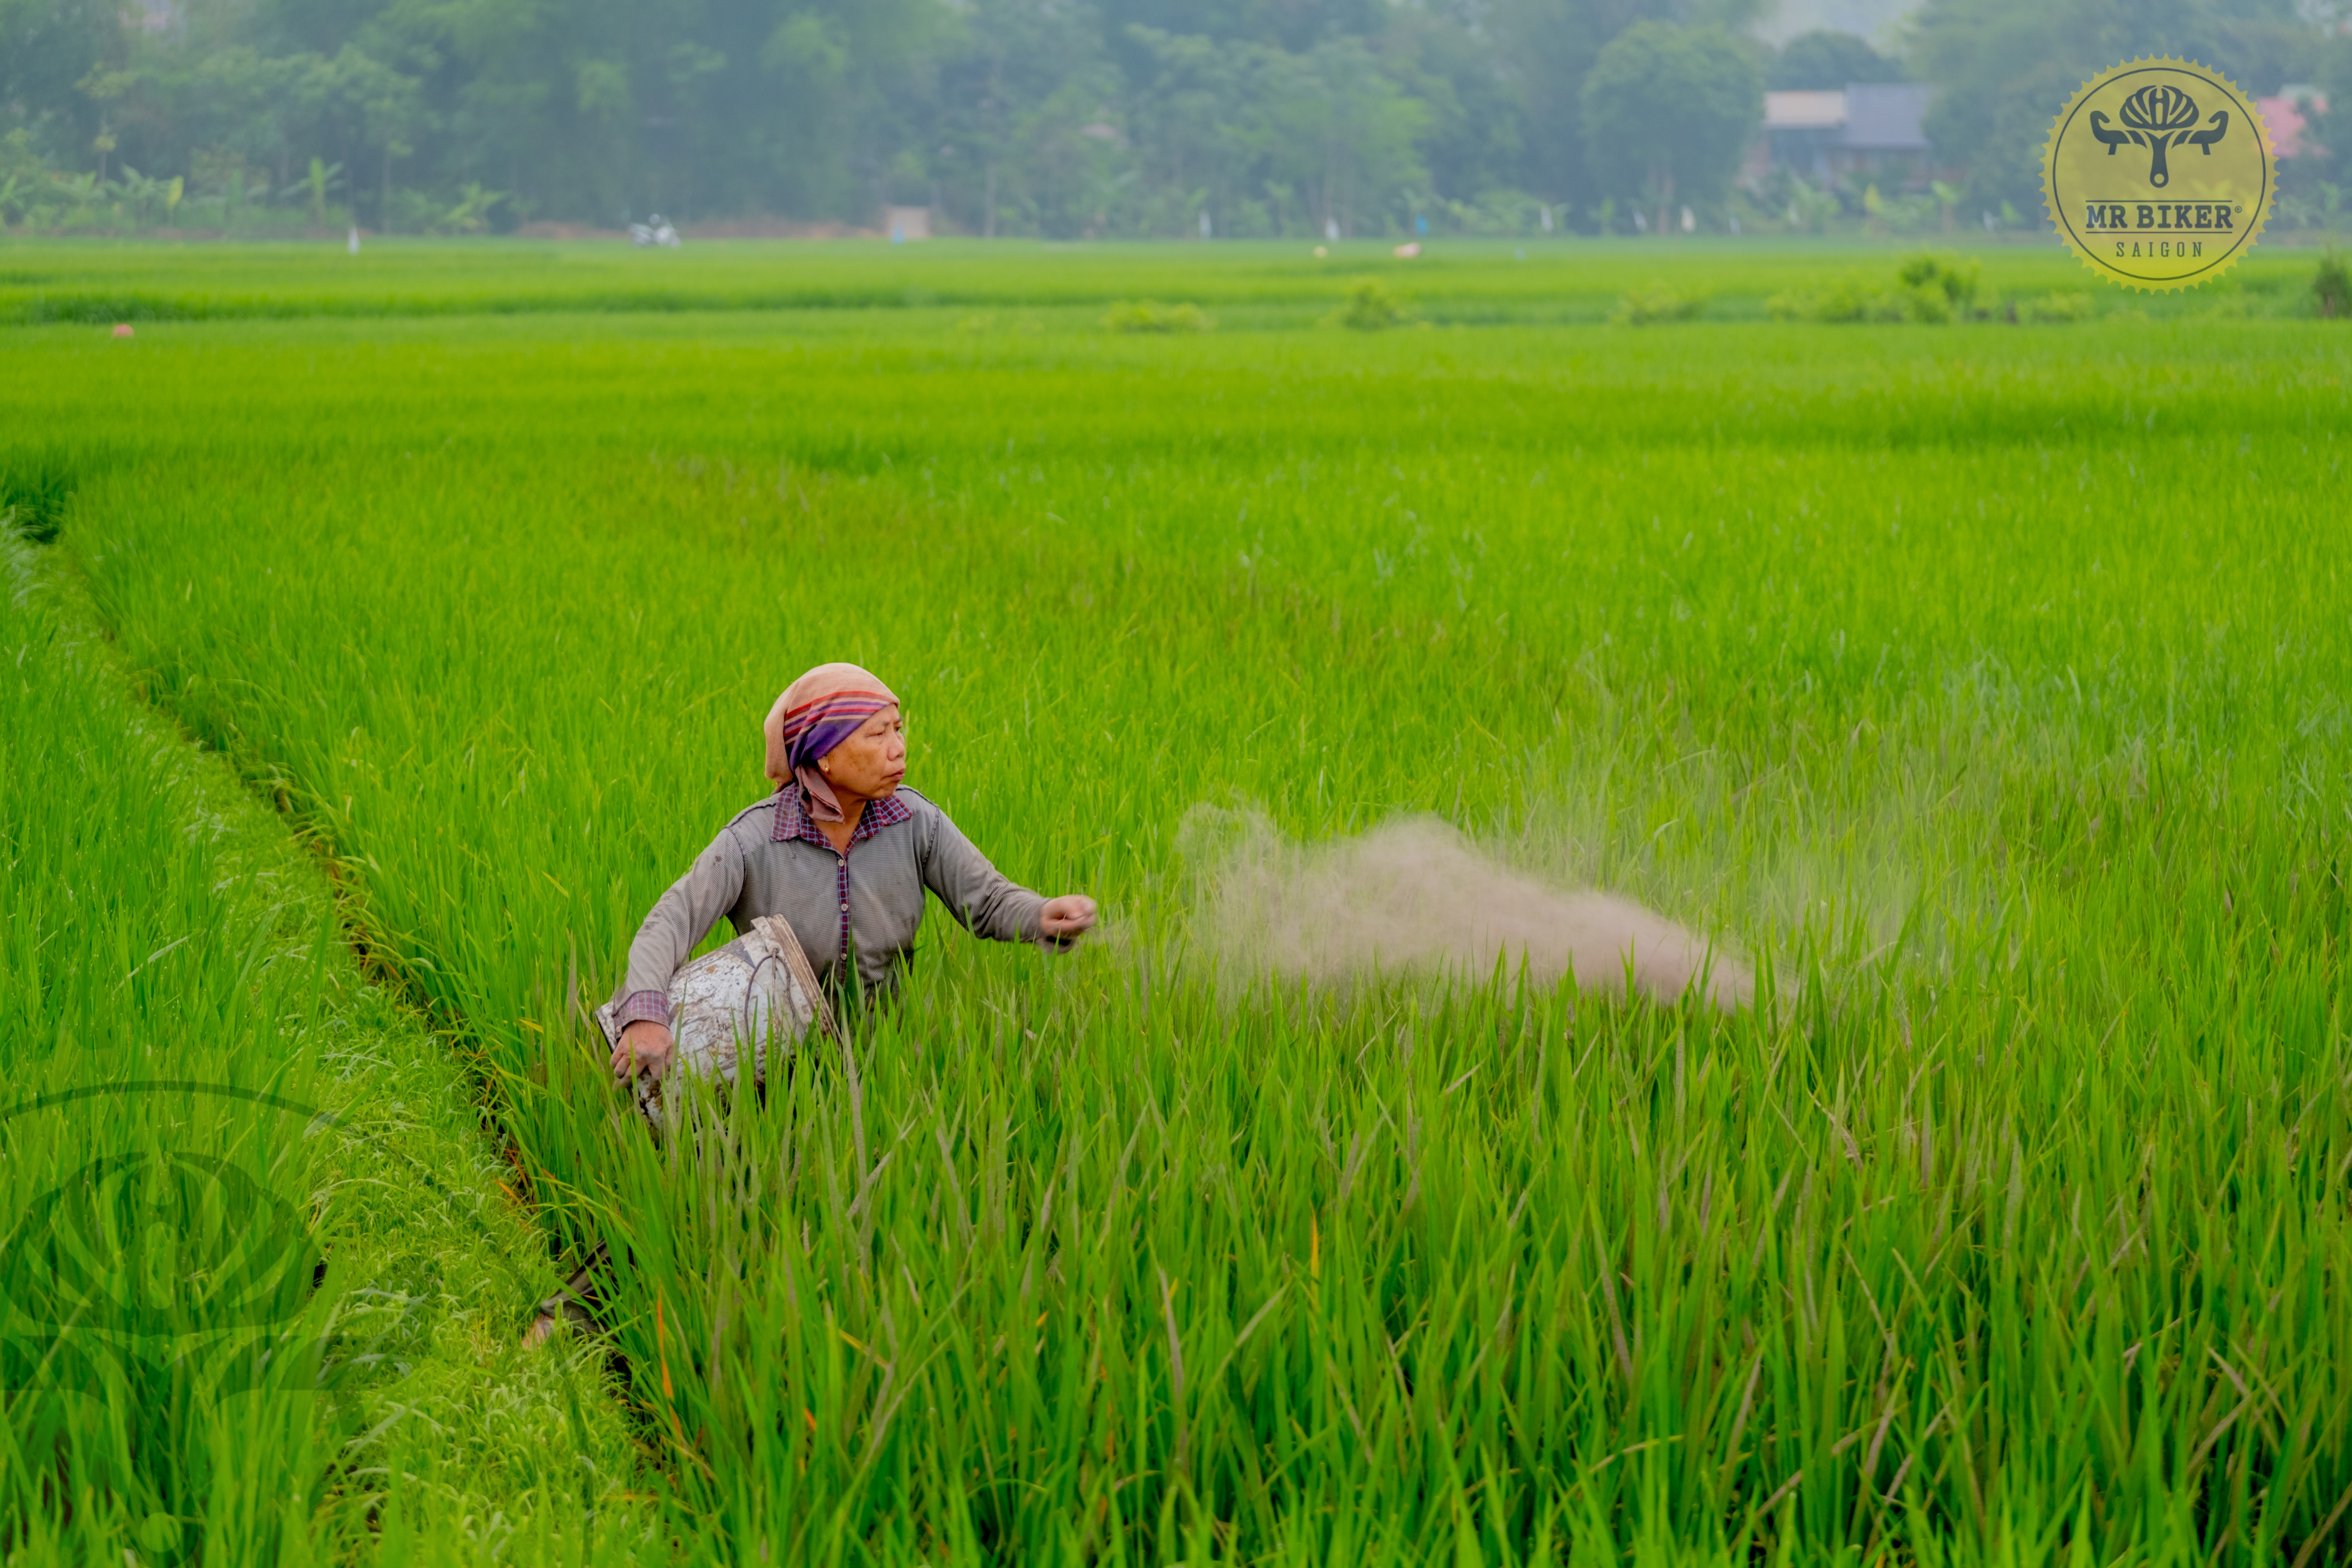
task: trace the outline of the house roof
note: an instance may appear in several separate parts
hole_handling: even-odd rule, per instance
[[[2276,158],[2292,158],[2311,151],[2302,139],[2309,125],[2305,108],[2324,115],[2328,111],[2326,98],[2311,88],[2287,87],[2277,95],[2254,100],[2267,146]]]
[[[1765,97],[1765,130],[1769,131],[1834,130],[1845,124],[1847,114],[1846,93],[1839,89],[1767,91]]]
[[[1920,152],[1930,148],[1922,125],[1933,89],[1925,84],[1853,84],[1843,89],[1771,91],[1766,93],[1764,127],[1767,132],[1834,132],[1833,144],[1857,151]]]
[[[1860,151],[1925,152],[1931,146],[1924,132],[1923,124],[1933,89],[1924,83],[1854,84],[1845,90],[1846,113],[1841,144]]]

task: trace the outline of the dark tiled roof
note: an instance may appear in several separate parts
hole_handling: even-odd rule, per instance
[[[1853,84],[1846,89],[1846,121],[1838,144],[1859,151],[1918,152],[1930,148],[1922,125],[1933,89],[1925,84],[1900,83],[1896,84]]]

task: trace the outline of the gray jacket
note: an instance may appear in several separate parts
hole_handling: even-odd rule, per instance
[[[854,953],[858,979],[869,990],[888,992],[915,942],[929,890],[973,934],[1000,941],[1038,941],[1043,897],[1005,879],[935,805],[904,785],[895,793],[886,826],[865,825],[844,856],[804,826],[796,795],[773,795],[740,813],[654,906],[634,941],[614,1010],[618,1026],[642,1017],[667,1023],[667,991],[673,976],[723,915],[740,935],[760,916],[780,916],[790,924],[822,983],[833,990],[842,985],[844,948]]]

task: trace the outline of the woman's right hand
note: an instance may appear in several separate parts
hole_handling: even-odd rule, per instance
[[[612,1051],[610,1066],[614,1078],[625,1082],[642,1070],[654,1079],[661,1078],[673,1050],[672,1036],[666,1026],[650,1020],[638,1020],[626,1026]]]

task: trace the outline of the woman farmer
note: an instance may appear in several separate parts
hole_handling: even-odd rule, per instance
[[[741,933],[764,915],[786,921],[827,991],[889,995],[915,942],[929,891],[972,933],[995,940],[1066,943],[1092,926],[1097,915],[1094,900],[1080,894],[1046,899],[1003,878],[937,806],[903,784],[907,756],[899,701],[878,679],[856,665],[832,662],[807,671],[780,695],[765,721],[766,770],[776,792],[737,816],[653,908],[634,940],[615,1007],[611,1068],[616,1079],[664,1072],[672,1053],[667,993],[672,977],[723,915]]]
[[[738,815],[648,913],[631,946],[627,970],[614,1005],[603,1012],[613,1033],[610,1065],[616,1079],[663,1075],[673,1053],[667,991],[672,978],[722,916],[741,934],[768,915],[786,921],[825,990],[889,995],[915,942],[929,891],[973,933],[998,940],[1066,944],[1096,922],[1097,905],[1083,894],[1046,899],[1003,877],[934,804],[902,784],[906,768],[904,726],[898,700],[877,679],[855,665],[834,662],[805,672],[779,697],[765,721],[766,772],[777,790]],[[583,1315],[593,1291],[592,1271],[606,1253],[602,1244],[562,1291],[542,1303],[524,1343],[543,1343],[562,1314]]]

